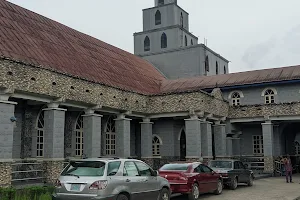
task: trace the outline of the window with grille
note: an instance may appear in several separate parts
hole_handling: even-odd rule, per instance
[[[164,0],[158,0],[158,6],[164,5]]]
[[[75,133],[75,156],[82,156],[83,154],[83,147],[84,143],[83,138],[83,118],[81,114],[80,115],[78,118],[76,122]]]
[[[206,56],[205,63],[205,71],[208,72],[209,72],[209,60],[208,56]]]
[[[267,89],[269,90],[266,90],[264,94],[265,100],[265,104],[270,104],[275,103],[275,92],[271,89]]]
[[[160,138],[156,136],[154,136],[152,140],[152,150],[153,156],[160,156],[160,147],[162,143]]]
[[[155,16],[155,25],[160,25],[161,23],[161,12],[158,10],[157,9]]]
[[[144,51],[150,51],[150,40],[148,36],[146,36],[144,40]]]
[[[263,143],[263,136],[261,135],[253,135],[253,153],[256,154],[264,154]]]
[[[44,155],[44,111],[41,111],[38,117],[37,126],[37,141],[36,146],[37,144],[36,152],[37,150],[36,155],[38,157],[43,157]]]
[[[300,145],[298,141],[295,141],[295,155],[300,155]]]
[[[167,36],[164,32],[161,36],[161,48],[167,48]]]
[[[110,118],[108,119],[105,131],[106,137],[106,155],[116,155],[116,142],[115,125],[115,121],[112,117],[108,117]]]
[[[241,96],[238,92],[234,92],[231,97],[232,103],[232,105],[236,106],[240,105],[240,100]]]

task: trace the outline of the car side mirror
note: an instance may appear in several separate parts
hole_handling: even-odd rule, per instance
[[[153,174],[154,177],[155,175],[155,177],[159,176],[159,173],[156,169]]]

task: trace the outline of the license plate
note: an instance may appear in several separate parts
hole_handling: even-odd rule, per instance
[[[82,185],[78,184],[71,184],[71,190],[74,191],[80,191],[80,186]]]

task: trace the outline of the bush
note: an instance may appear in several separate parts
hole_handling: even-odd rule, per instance
[[[54,188],[52,187],[45,187],[35,186],[33,187],[28,187],[23,189],[7,188],[0,188],[0,199],[3,200],[52,200],[51,195],[54,190]]]

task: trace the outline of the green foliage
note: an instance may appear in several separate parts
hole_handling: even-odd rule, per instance
[[[47,187],[35,186],[33,187],[27,187],[23,189],[7,188],[0,188],[0,199],[3,200],[51,200],[51,194],[53,193],[54,189],[54,187]]]

